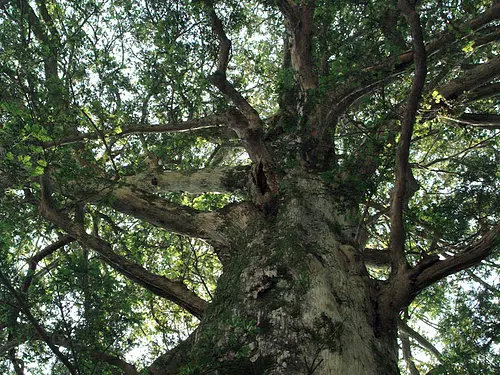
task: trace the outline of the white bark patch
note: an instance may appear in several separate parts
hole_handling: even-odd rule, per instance
[[[311,278],[311,286],[304,301],[302,318],[305,324],[314,330],[318,330],[318,323],[323,315],[333,323],[339,325],[339,349],[319,347],[315,349],[321,352],[318,357],[322,360],[319,373],[326,375],[348,374],[371,375],[376,365],[373,356],[371,341],[366,339],[373,336],[373,331],[368,320],[368,310],[370,306],[365,286],[362,281],[355,276],[347,274],[334,267],[326,267],[314,257],[310,256],[308,260]],[[326,334],[335,335],[335,332],[326,332]],[[333,240],[330,245],[335,246],[336,244]],[[312,351],[310,357],[315,355]],[[335,341],[335,337],[330,338]]]
[[[228,172],[224,169],[202,169],[191,173],[175,171],[152,171],[131,176],[123,177],[126,184],[132,185],[140,189],[151,193],[166,192],[177,192],[181,191],[196,194],[202,194],[206,192],[215,192],[224,193],[228,191],[224,185],[223,180]]]

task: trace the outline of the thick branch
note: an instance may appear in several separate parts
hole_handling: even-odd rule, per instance
[[[231,99],[235,105],[243,114],[249,122],[251,127],[260,128],[261,126],[261,120],[257,112],[248,102],[234,87],[227,79],[226,76],[231,46],[231,42],[225,33],[223,25],[216,13],[212,2],[207,0],[207,8],[211,21],[213,30],[219,39],[219,52],[217,69],[211,78],[213,83],[220,91]]]
[[[464,126],[470,126],[483,129],[494,130],[500,130],[500,115],[494,114],[472,113],[464,113],[456,118],[445,116],[439,116],[439,118]]]
[[[491,97],[500,95],[500,82],[496,82],[498,83],[494,83],[488,84],[478,87],[472,91],[468,92],[466,100],[467,102],[471,102]]]
[[[292,1],[283,0],[278,2],[279,7],[285,18],[287,30],[290,36],[291,48],[291,62],[298,75],[299,84],[303,91],[305,91],[316,88],[318,83],[317,73],[314,70],[314,65],[312,59],[312,45],[313,21],[315,6],[315,0],[303,1],[298,5]]]
[[[413,357],[411,351],[411,344],[408,335],[404,333],[400,333],[399,338],[401,340],[402,346],[403,359],[405,360],[407,369],[410,375],[420,375],[420,373],[417,368],[413,360]]]
[[[110,266],[123,275],[159,296],[167,299],[179,305],[197,317],[201,317],[207,303],[193,292],[188,289],[182,281],[175,281],[162,276],[157,275],[147,270],[138,264],[114,252],[109,243],[97,237],[87,234],[82,226],[76,224],[63,214],[57,211],[52,205],[48,191],[46,189],[46,184],[42,182],[42,199],[39,206],[41,215],[65,231],[86,246],[97,252]]]
[[[122,370],[124,375],[138,375],[140,374],[134,365],[130,364],[122,359],[116,356],[101,352],[92,352],[91,357],[96,360],[106,362],[111,365],[117,367]]]
[[[437,89],[438,93],[448,100],[454,100],[467,91],[471,91],[499,76],[500,76],[500,57],[496,57],[492,58],[485,63],[479,65],[467,71],[457,79],[451,81]]]
[[[254,163],[263,165],[264,174],[266,178],[266,184],[270,187],[269,191],[276,192],[276,182],[273,169],[273,160],[264,142],[262,127],[262,122],[258,113],[233,85],[227,79],[226,75],[231,43],[224,30],[222,23],[216,13],[212,2],[208,0],[206,4],[211,20],[213,29],[219,40],[219,53],[217,70],[211,77],[212,83],[225,95],[231,100],[238,110],[233,110],[231,114],[232,120],[229,125],[238,135],[243,142],[245,147]],[[267,195],[264,200],[268,199]]]
[[[192,237],[204,239],[215,247],[227,245],[227,239],[223,236],[222,231],[223,227],[227,225],[221,216],[214,212],[201,212],[186,206],[175,204],[158,196],[126,187],[120,187],[110,191],[107,197],[110,206],[118,211],[143,220],[151,224],[169,231],[185,235]]]
[[[402,128],[398,148],[395,185],[392,197],[391,206],[390,250],[392,261],[392,273],[398,272],[402,268],[407,268],[407,262],[404,253],[404,247],[405,237],[403,217],[403,210],[405,202],[405,198],[408,188],[408,181],[407,177],[411,174],[409,163],[409,152],[412,134],[419,103],[424,85],[427,72],[426,67],[426,54],[419,17],[415,11],[410,5],[409,0],[401,0],[398,5],[404,14],[411,26],[415,64],[415,74],[402,121]]]
[[[38,0],[37,3],[40,14],[45,24],[48,28],[50,30],[51,36],[58,44],[60,42],[60,38],[59,33],[47,8],[45,0]]]
[[[493,250],[500,242],[500,225],[496,225],[479,240],[457,255],[443,260],[439,260],[433,263],[428,267],[423,268],[416,266],[409,274],[410,279],[415,281],[413,287],[415,294],[433,283],[442,279],[449,275],[460,271],[477,264],[489,256]]]
[[[391,263],[391,259],[389,251],[385,249],[379,249],[365,248],[362,253],[363,257],[363,261],[366,266],[373,268],[386,268],[390,267]]]
[[[158,171],[152,170],[136,175],[122,177],[125,184],[133,186],[139,189],[150,193],[167,192],[186,192],[194,194],[202,194],[208,192],[224,193],[233,192],[244,192],[248,182],[250,167],[226,167],[228,168],[202,169],[193,172],[173,171]]]
[[[18,0],[14,2],[22,14],[27,14],[30,26],[35,36],[40,42],[43,45],[50,51],[50,55],[45,58],[44,63],[45,75],[47,80],[51,80],[54,82],[58,82],[57,51],[55,45],[58,41],[53,36],[49,37],[44,29],[42,23],[27,0]]]

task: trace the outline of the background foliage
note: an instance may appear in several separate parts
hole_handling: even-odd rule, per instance
[[[54,176],[57,205],[76,221],[79,204],[87,200],[89,192],[149,169],[185,171],[248,164],[248,156],[233,134],[221,128],[206,128],[184,133],[137,133],[121,136],[126,127],[181,123],[228,109],[227,100],[213,88],[208,78],[215,70],[219,46],[201,1],[52,0],[22,1],[0,1],[0,259],[0,372],[7,374],[22,366],[26,373],[66,374],[66,369],[38,337],[25,313],[27,308],[83,374],[120,374],[116,367],[94,358],[97,351],[122,357],[141,368],[189,335],[198,321],[176,305],[145,290],[104,263],[99,255],[75,240],[39,260],[34,267],[33,257],[52,243],[66,238],[63,232],[39,216],[36,203],[41,189],[37,178],[49,170]],[[456,33],[457,39],[429,58],[429,76],[409,158],[419,189],[408,204],[406,228],[410,261],[416,263],[427,248],[445,258],[498,222],[500,181],[498,127],[474,127],[450,121],[464,113],[499,114],[498,91],[489,96],[447,101],[438,91],[441,85],[498,56],[498,19],[473,33],[466,22],[492,5],[490,1],[418,1],[426,41],[444,33]],[[500,374],[499,249],[486,262],[441,281],[422,293],[404,315],[405,322],[428,338],[424,341],[409,335],[415,367],[421,374]],[[322,171],[325,180],[335,184],[344,171],[361,168],[359,154],[373,155],[380,167],[369,179],[352,181],[342,193],[361,196],[371,248],[387,248],[389,223],[384,213],[392,185],[398,132],[390,125],[406,99],[412,76],[398,73],[398,80],[391,80],[353,103],[340,118],[331,135],[335,142],[337,169]],[[409,30],[402,17],[395,16],[393,1],[318,1],[315,21],[313,54],[321,71],[319,90],[344,90],[367,74],[366,69],[411,48]],[[227,77],[259,112],[271,137],[280,103],[289,95],[298,95],[292,70],[282,66],[284,29],[282,17],[272,1],[231,1],[214,4],[233,44]],[[222,267],[207,243],[161,230],[137,218],[112,210],[106,197],[87,206],[83,224],[86,230],[113,244],[116,251],[158,275],[181,280],[209,302]],[[205,212],[244,199],[244,194],[169,192],[158,196]],[[61,142],[82,134],[98,134],[81,142]],[[280,123],[285,134],[295,133],[294,123]],[[385,278],[387,269],[370,269],[374,278]],[[439,358],[428,354],[429,345],[441,353]],[[477,39],[490,37],[490,42],[476,46]],[[36,11],[38,22],[30,18],[29,8]],[[498,77],[489,82],[498,86]]]

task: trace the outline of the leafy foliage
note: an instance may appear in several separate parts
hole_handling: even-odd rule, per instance
[[[107,244],[113,253],[164,279],[178,281],[207,302],[213,299],[224,253],[206,233],[161,227],[164,219],[150,218],[136,206],[125,209],[118,190],[127,189],[131,201],[159,208],[173,221],[216,212],[221,216],[240,202],[251,201],[264,213],[274,212],[247,190],[210,191],[211,175],[195,181],[197,171],[207,168],[214,173],[243,165],[269,172],[251,152],[252,137],[261,137],[273,156],[281,192],[286,192],[286,178],[298,171],[319,175],[345,212],[354,209],[348,240],[361,249],[386,249],[391,246],[390,208],[403,112],[412,82],[412,61],[404,59],[412,48],[412,34],[394,1],[317,1],[313,19],[311,56],[318,81],[317,88],[302,91],[296,69],[287,57],[287,24],[279,1],[228,1],[24,0],[0,3],[0,275],[0,373],[37,373],[36,367],[58,375],[69,371],[40,338],[30,313],[81,374],[116,374],[117,367],[99,357],[103,353],[144,367],[175,346],[197,327],[198,320],[175,303],[158,296],[154,287],[144,288],[144,280],[108,258],[43,215],[43,183],[47,179],[53,204],[81,236],[90,235]],[[428,49],[426,86],[415,123],[409,161],[415,189],[405,203],[406,258],[412,267],[431,255],[445,260],[457,255],[499,223],[500,191],[498,72],[475,77],[478,70],[498,60],[498,15],[476,28],[472,21],[492,7],[491,1],[417,1],[424,37]],[[427,288],[408,308],[409,323],[417,330],[432,325],[430,342],[440,349],[441,359],[425,357],[416,338],[410,342],[422,358],[413,358],[420,371],[430,374],[495,374],[500,372],[498,246],[486,261]],[[234,119],[235,99],[214,88],[212,75],[219,67],[221,40],[210,20],[210,5],[215,10],[232,44],[225,78],[259,115],[261,129],[249,138]],[[193,176],[196,195],[187,190],[159,186],[158,177],[179,171],[181,183]],[[389,267],[367,267],[373,280],[390,279]],[[233,321],[239,328],[252,332],[255,322]],[[140,185],[125,182],[133,176],[149,183]],[[448,84],[459,84],[472,81],[467,87],[452,90]],[[310,149],[319,148],[323,163],[319,163]],[[241,347],[240,358],[249,356],[247,347]],[[486,124],[474,119],[477,114],[489,119]],[[200,371],[185,367],[185,374]]]

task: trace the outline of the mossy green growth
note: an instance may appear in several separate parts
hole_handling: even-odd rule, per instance
[[[189,363],[181,368],[180,374],[191,375],[205,374],[215,370],[219,371],[220,374],[233,374],[235,369],[241,370],[250,369],[253,365],[248,358],[250,351],[249,343],[254,341],[260,330],[257,326],[257,321],[243,316],[225,314],[216,318],[212,323],[205,324],[201,327],[200,336],[188,355]]]

